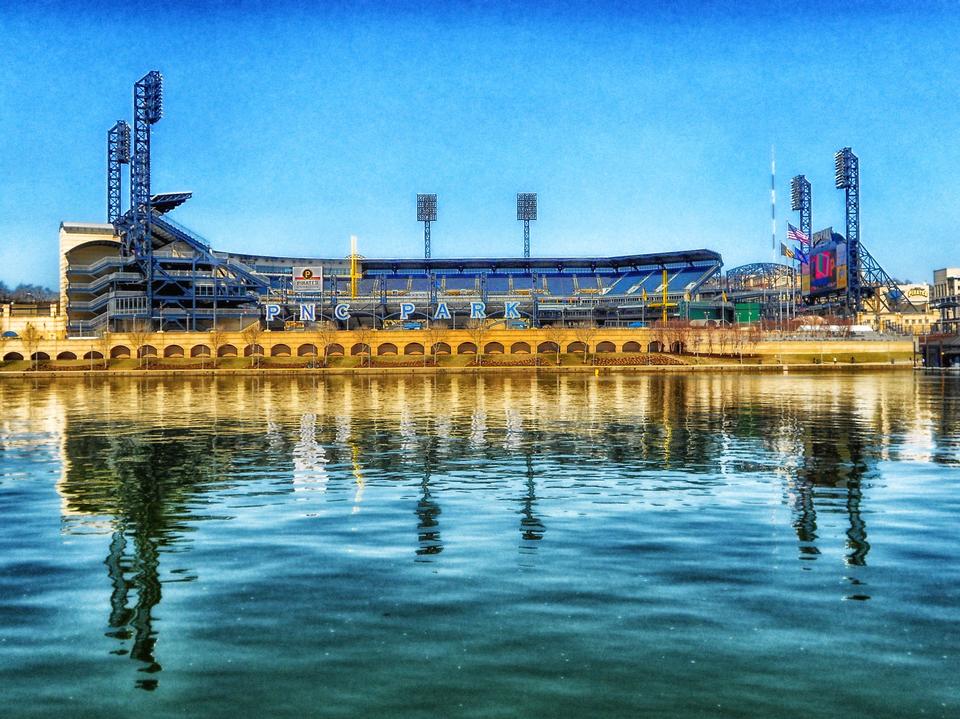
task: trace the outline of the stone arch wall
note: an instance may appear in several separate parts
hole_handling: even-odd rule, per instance
[[[291,356],[291,350],[289,346],[283,343],[279,343],[272,346],[270,350],[270,356],[279,357],[287,357]]]
[[[422,344],[415,342],[409,343],[404,347],[403,355],[424,355],[424,347]]]
[[[499,342],[488,342],[485,346],[484,352],[487,354],[504,354],[504,345]]]
[[[169,345],[164,348],[163,355],[166,358],[183,358],[185,355],[183,347],[179,345]]]
[[[151,357],[157,357],[157,350],[155,346],[149,345],[143,345],[138,351],[138,358]]]
[[[585,343],[581,341],[574,341],[568,345],[567,349],[567,353],[586,353],[587,347]]]
[[[466,354],[477,354],[477,349],[476,345],[472,342],[463,342],[458,345],[457,350],[457,355]]]
[[[623,344],[622,351],[626,353],[634,352],[638,353],[642,351],[639,343],[635,341],[628,341]]]
[[[206,345],[200,344],[192,347],[190,351],[190,355],[192,358],[203,357],[211,357],[211,351],[210,347]]]
[[[526,342],[521,341],[519,342],[515,342],[511,345],[510,352],[512,354],[531,354],[531,349],[530,344]]]
[[[378,345],[376,352],[377,356],[390,355],[398,355],[398,349],[396,345],[388,342]]]
[[[218,349],[217,356],[220,357],[238,357],[238,351],[236,346],[231,344],[225,344]]]
[[[23,360],[23,355],[17,352],[7,352],[3,357],[3,361],[12,361]]]
[[[297,356],[300,357],[308,356],[313,357],[317,356],[318,352],[316,345],[312,344],[301,344],[297,349]]]
[[[129,359],[131,356],[131,352],[129,348],[123,345],[118,345],[110,349],[110,359]]]
[[[76,360],[77,358],[76,354],[72,352],[68,351],[64,351],[57,354],[56,359],[59,360]]]
[[[552,341],[545,341],[537,344],[537,353],[556,353],[559,351],[559,347],[557,343]]]

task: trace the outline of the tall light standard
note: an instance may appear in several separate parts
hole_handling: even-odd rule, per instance
[[[437,219],[437,194],[417,194],[417,220],[424,223],[424,257],[428,260],[431,256],[431,245],[430,224]]]
[[[523,221],[524,225],[524,258],[530,258],[530,221],[537,219],[537,193],[517,193],[517,217],[518,221]]]

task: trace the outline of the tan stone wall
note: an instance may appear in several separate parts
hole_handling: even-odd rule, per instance
[[[730,340],[723,349],[728,357],[739,353],[772,357],[779,355],[795,355],[822,356],[827,362],[835,355],[842,361],[844,356],[863,353],[913,353],[913,343],[910,339],[891,341],[842,340],[780,341],[749,342],[745,336],[739,348]],[[365,337],[374,354],[420,354],[420,347],[426,347],[431,340],[428,331],[349,331],[336,332],[334,342],[342,346],[345,355]],[[525,344],[534,354],[540,344],[555,340],[551,330],[499,330],[487,330],[483,338],[484,354],[524,354]],[[635,342],[641,351],[647,351],[651,342],[664,340],[673,341],[672,336],[663,336],[655,329],[598,329],[590,344],[591,352],[604,343],[600,350],[623,352],[626,343]],[[210,333],[155,332],[149,335],[144,343],[156,349],[157,356],[188,356],[202,346],[210,347]],[[262,332],[259,342],[268,357],[278,352],[296,357],[304,345],[315,345],[321,352],[319,336],[311,332]],[[69,351],[81,357],[85,352],[102,350],[100,340],[63,340],[62,334],[46,333],[39,350],[54,358],[61,352]],[[446,330],[438,340],[450,345],[451,354],[473,354],[464,346],[477,340],[468,330]],[[128,334],[116,333],[109,336],[109,347],[112,352],[124,355],[123,347],[133,356],[134,342]],[[562,352],[573,351],[572,345],[582,339],[575,329],[566,329],[559,336]],[[239,331],[224,334],[224,344],[233,345],[241,357],[246,343]],[[23,352],[22,343],[15,339],[6,342],[0,349],[0,357],[10,352]],[[685,336],[687,354],[693,352],[695,332],[688,332]],[[696,350],[705,355],[709,348],[705,331]],[[719,354],[721,349],[715,337],[712,354]]]

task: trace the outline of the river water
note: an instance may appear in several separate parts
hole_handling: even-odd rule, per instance
[[[0,386],[0,696],[5,716],[566,717],[707,716],[960,716],[960,377],[894,373],[754,375],[454,376],[359,379],[332,377],[2,380]]]

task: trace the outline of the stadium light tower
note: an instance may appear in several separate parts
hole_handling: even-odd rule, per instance
[[[122,191],[121,165],[130,163],[130,127],[124,120],[120,120],[108,131],[107,138],[107,218],[109,223],[117,223],[122,213],[121,199]]]
[[[124,235],[124,251],[131,251],[144,270],[146,278],[146,308],[153,308],[153,288],[154,268],[152,246],[151,179],[150,162],[151,158],[150,139],[150,126],[162,118],[162,74],[154,69],[134,84],[134,119],[131,182],[131,221]]]
[[[862,309],[861,275],[861,254],[859,228],[859,159],[848,146],[838,151],[835,156],[835,170],[836,188],[845,190],[846,200],[846,232],[848,277],[847,284],[847,303],[850,310],[855,313]]]
[[[431,222],[436,221],[437,217],[437,194],[417,194],[417,220],[424,223],[424,257],[428,260],[431,256],[431,241],[430,228]]]
[[[530,258],[530,221],[537,219],[537,193],[517,193],[517,217],[518,221],[523,221],[524,225],[524,258]]]
[[[799,212],[799,228],[801,232],[807,239],[808,244],[812,243],[812,215],[811,192],[811,184],[804,175],[797,175],[791,179],[791,210]]]

